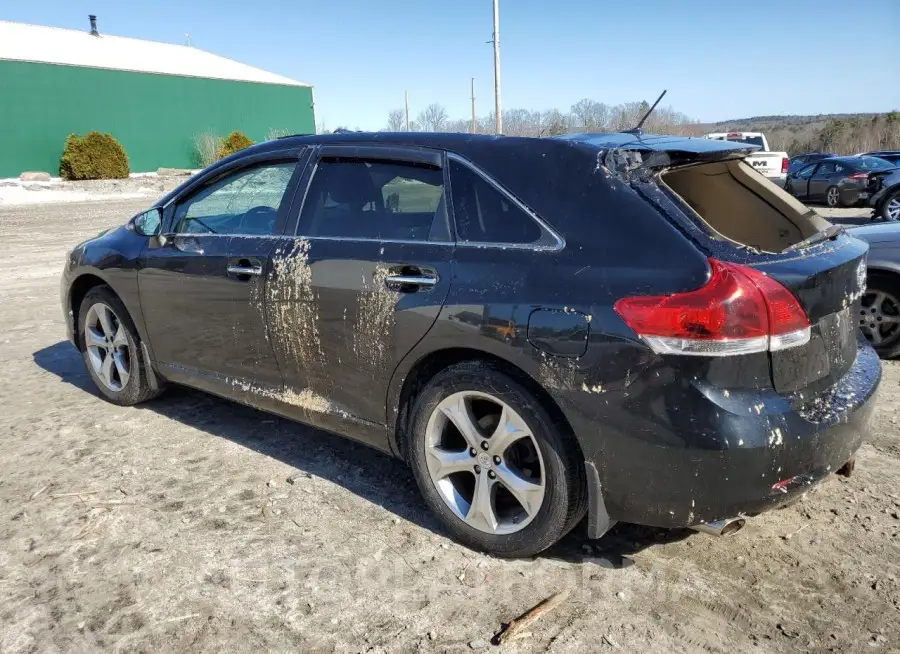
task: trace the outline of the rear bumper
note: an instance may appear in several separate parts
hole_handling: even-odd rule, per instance
[[[854,366],[827,394],[810,403],[769,392],[747,390],[731,391],[692,384],[684,387],[684,406],[693,408],[688,424],[672,426],[668,445],[642,440],[641,434],[601,445],[596,452],[585,452],[587,460],[598,468],[603,507],[610,521],[622,521],[658,527],[683,527],[740,515],[753,514],[782,505],[841,467],[859,448],[867,432],[881,375],[881,363],[869,345],[861,343]]]
[[[772,177],[767,177],[768,180],[781,188],[784,188],[786,181],[787,176],[784,174]]]

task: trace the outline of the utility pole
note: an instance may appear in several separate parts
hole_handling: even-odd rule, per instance
[[[493,36],[494,64],[495,102],[496,134],[502,134],[502,121],[501,102],[500,79],[500,43],[499,20],[499,0],[493,0],[493,23],[494,27]]]
[[[405,129],[408,133],[410,131],[409,110],[409,100],[408,89],[405,93]]]
[[[473,134],[477,133],[476,111],[476,107],[475,84],[475,79],[474,76],[471,80],[471,106],[472,114],[471,133]]]

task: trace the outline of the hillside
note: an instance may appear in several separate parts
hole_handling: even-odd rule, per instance
[[[867,113],[847,114],[760,116],[728,120],[715,123],[699,125],[704,133],[719,131],[759,131],[765,133],[772,149],[788,151],[791,155],[811,151],[827,151],[842,154],[850,154],[877,149],[900,149],[900,111],[884,114]]]

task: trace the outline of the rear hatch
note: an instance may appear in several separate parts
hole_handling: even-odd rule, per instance
[[[749,149],[725,142],[716,142],[717,150],[697,142],[705,139],[642,139],[607,154],[606,160],[641,193],[691,237],[710,258],[755,269],[788,288],[805,311],[810,327],[808,342],[770,351],[772,382],[778,392],[797,395],[801,402],[812,398],[828,389],[850,369],[856,358],[858,342],[856,314],[865,287],[867,244],[826,221],[787,193],[755,175],[744,159]]]

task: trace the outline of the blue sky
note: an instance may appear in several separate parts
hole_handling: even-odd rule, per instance
[[[654,98],[664,88],[669,89],[664,103],[697,119],[708,121],[757,115],[886,111],[900,108],[900,69],[897,64],[897,29],[900,24],[900,0],[874,0],[861,4],[846,0],[681,0],[500,0],[503,108],[566,109],[584,96],[610,104]],[[217,0],[155,0],[147,3],[116,0],[43,0],[0,3],[0,19],[87,30],[89,13],[97,14],[100,32],[183,44],[187,32],[194,46],[315,85],[317,120],[330,129],[340,126],[367,129],[384,127],[389,110],[402,107],[404,90],[409,89],[412,116],[434,101],[443,104],[454,119],[469,116],[470,77],[475,77],[479,116],[492,110],[491,0]]]

